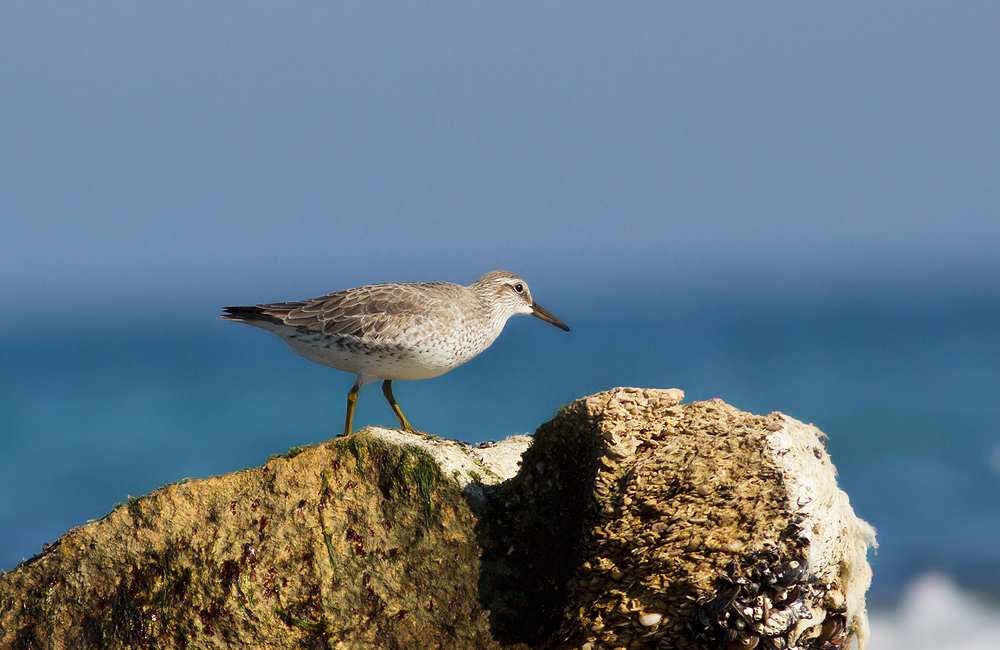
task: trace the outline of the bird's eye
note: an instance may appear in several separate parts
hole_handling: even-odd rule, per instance
[[[522,284],[518,283],[514,285],[515,292],[522,293],[524,288]]]

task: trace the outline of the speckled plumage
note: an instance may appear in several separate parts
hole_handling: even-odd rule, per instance
[[[508,318],[517,314],[532,314],[569,332],[568,327],[534,302],[524,279],[505,271],[492,271],[469,286],[446,283],[394,283],[357,287],[298,302],[262,304],[244,307],[226,307],[222,319],[243,322],[272,332],[282,338],[293,352],[313,362],[355,374],[357,379],[349,395],[346,434],[350,431],[354,402],[359,388],[377,379],[385,380],[383,389],[403,428],[410,428],[392,396],[391,381],[436,377],[470,360],[490,346],[502,330]]]

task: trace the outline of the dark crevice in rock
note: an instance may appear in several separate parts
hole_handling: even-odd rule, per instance
[[[538,429],[534,443],[524,455],[521,469],[516,477],[503,483],[489,494],[489,503],[477,527],[477,539],[483,550],[479,592],[480,602],[490,613],[490,628],[495,638],[504,644],[522,643],[534,645],[544,642],[559,626],[566,603],[566,585],[581,561],[580,543],[593,493],[594,479],[597,474],[600,448],[592,435],[580,435],[578,424],[566,411]]]

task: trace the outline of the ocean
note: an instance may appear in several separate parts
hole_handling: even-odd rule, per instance
[[[741,409],[762,414],[777,410],[822,428],[844,489],[857,513],[877,528],[879,547],[872,561],[873,648],[996,647],[1000,624],[1000,305],[992,300],[801,303],[666,299],[572,312],[543,303],[573,328],[568,334],[530,317],[513,318],[494,346],[469,363],[437,379],[393,384],[397,399],[413,426],[443,437],[476,442],[532,431],[568,401],[619,385],[684,389],[687,401],[719,397]],[[67,324],[66,329],[0,331],[0,569],[9,570],[71,528],[106,515],[118,503],[187,477],[205,477],[255,466],[290,447],[327,440],[341,433],[351,376],[299,360],[272,334],[205,315],[170,323],[128,323],[90,328]],[[397,422],[375,384],[361,390],[354,427]],[[932,632],[912,633],[936,621],[967,634],[937,641]]]

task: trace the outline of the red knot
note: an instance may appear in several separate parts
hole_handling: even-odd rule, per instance
[[[390,283],[352,288],[303,301],[226,307],[221,319],[241,322],[270,331],[283,339],[294,353],[312,362],[355,374],[356,380],[348,395],[344,436],[351,432],[354,407],[360,387],[379,379],[383,380],[383,392],[404,430],[413,431],[392,394],[392,380],[410,380],[436,377],[472,359],[492,344],[510,317],[517,314],[531,314],[568,332],[568,326],[533,301],[526,281],[507,271],[491,271],[469,286],[446,283]]]

